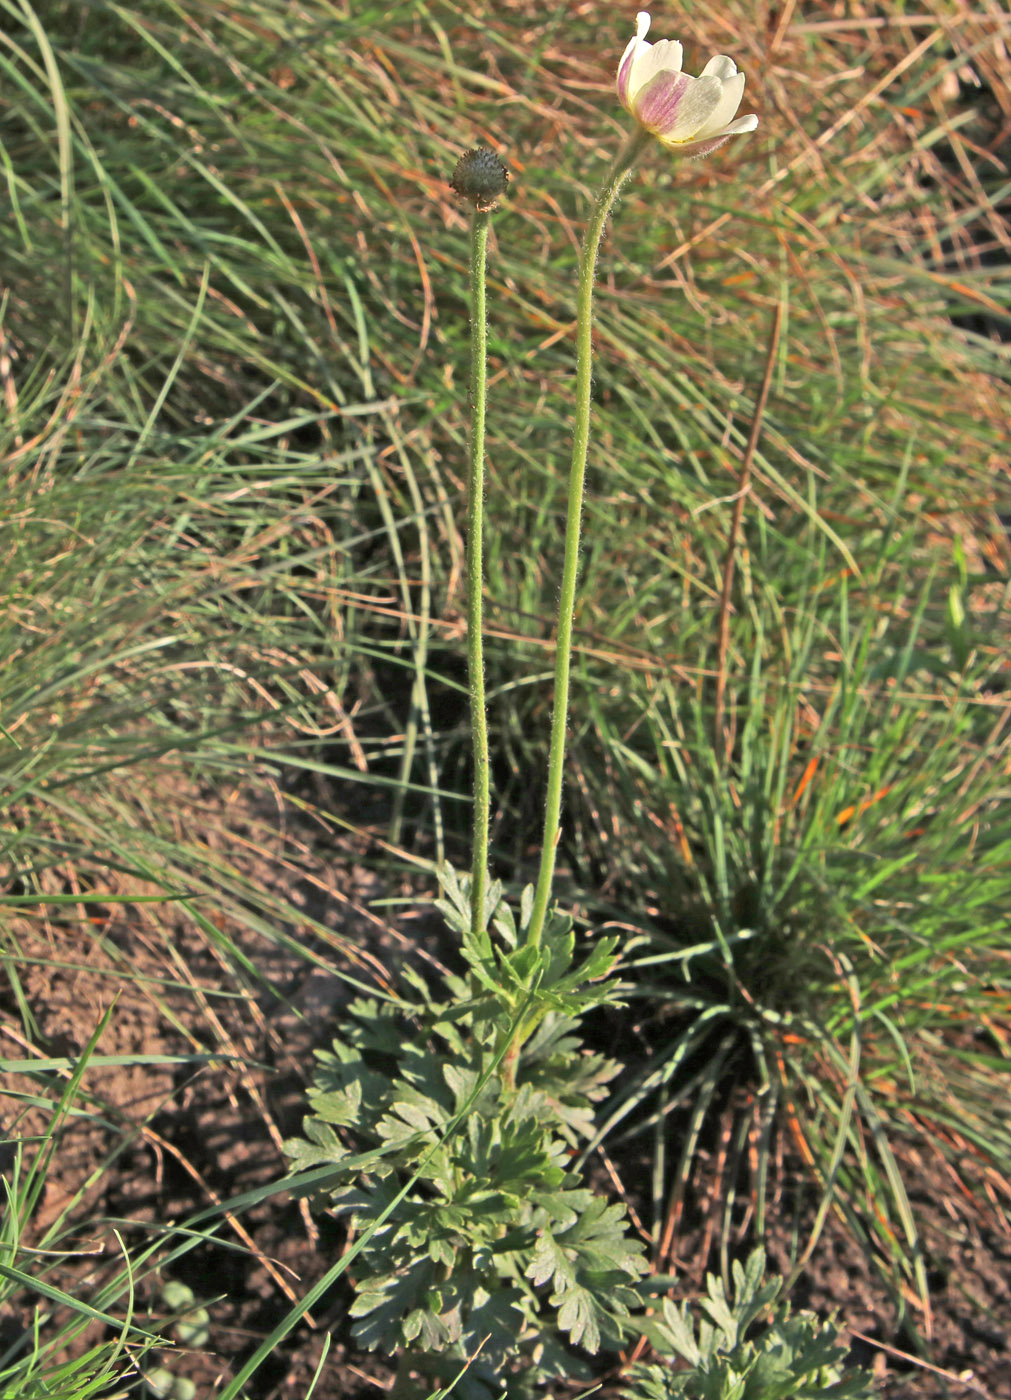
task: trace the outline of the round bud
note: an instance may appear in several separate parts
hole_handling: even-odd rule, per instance
[[[498,197],[504,193],[509,179],[509,172],[495,152],[488,148],[480,147],[469,151],[457,162],[451,183],[455,192],[463,198],[474,203],[475,208],[480,212],[488,212],[494,209]]]

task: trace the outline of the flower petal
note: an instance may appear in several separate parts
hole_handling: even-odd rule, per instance
[[[622,104],[627,110],[631,111],[629,91],[630,91],[630,77],[640,39],[638,35],[632,38],[626,48],[619,65],[616,83],[618,97]]]
[[[721,132],[735,116],[742,100],[745,82],[745,74],[737,73],[722,81],[722,91],[719,102],[709,119],[694,134],[696,140]]]
[[[749,132],[757,128],[759,119],[755,114],[749,114],[734,121],[720,131],[708,136],[701,136],[688,142],[680,143],[672,148],[681,156],[688,158],[698,158],[709,154],[722,145],[732,136]]]
[[[634,102],[634,114],[639,122],[650,131],[662,137],[675,126],[680,108],[690,87],[694,86],[693,80],[683,73],[662,72],[655,75],[645,87],[639,91]]]
[[[653,46],[645,42],[645,36],[650,27],[651,17],[647,12],[638,12],[636,34],[626,47],[619,65],[617,77],[617,92],[622,105],[632,113],[632,100],[636,91],[641,84],[640,70],[647,61]]]
[[[645,44],[633,66],[630,85],[631,95],[634,102],[639,91],[659,73],[664,72],[679,73],[683,63],[683,48],[679,41],[662,40],[653,45]]]
[[[659,136],[665,144],[674,144],[692,139],[698,130],[708,123],[721,98],[722,85],[719,79],[709,76],[693,80],[682,74],[677,77],[685,85],[683,93],[673,106],[668,119],[661,125],[640,116],[640,120]],[[666,79],[665,74],[653,82],[657,84]],[[643,100],[642,95],[636,105],[638,111]]]
[[[696,141],[685,142],[669,147],[680,157],[689,159],[703,157],[722,146],[729,138],[728,132],[719,135]]]
[[[726,135],[733,135],[746,133],[756,129],[759,123],[759,117],[755,114],[749,114],[736,119],[724,129]]]
[[[728,57],[720,55],[710,59],[700,76],[715,76],[724,81],[736,75],[738,70],[734,61]]]

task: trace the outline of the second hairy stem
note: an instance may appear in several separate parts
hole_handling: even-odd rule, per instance
[[[539,873],[527,939],[532,946],[539,946],[552,887],[557,843],[559,835],[568,708],[571,649],[581,527],[582,505],[589,436],[592,364],[592,304],[597,256],[607,217],[624,180],[630,172],[642,147],[651,139],[648,132],[640,131],[633,135],[615,161],[595,207],[585,235],[580,259],[576,338],[577,344],[576,400],[568,497],[567,517],[556,646],[554,697],[548,771],[546,809]]]

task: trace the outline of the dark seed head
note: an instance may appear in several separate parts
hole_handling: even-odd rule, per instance
[[[494,209],[497,200],[505,191],[510,174],[495,152],[488,148],[481,147],[469,151],[459,160],[455,168],[451,184],[455,192],[463,198],[474,203],[475,208],[480,212],[488,212]]]

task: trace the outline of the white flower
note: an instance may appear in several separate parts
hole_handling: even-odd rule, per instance
[[[698,79],[682,73],[683,49],[678,41],[644,42],[652,19],[646,11],[637,14],[637,32],[623,54],[617,73],[617,93],[622,104],[641,126],[653,134],[672,151],[685,157],[706,155],[732,136],[755,130],[759,120],[755,114],[734,118],[742,99],[745,79],[729,56],[712,57]]]

